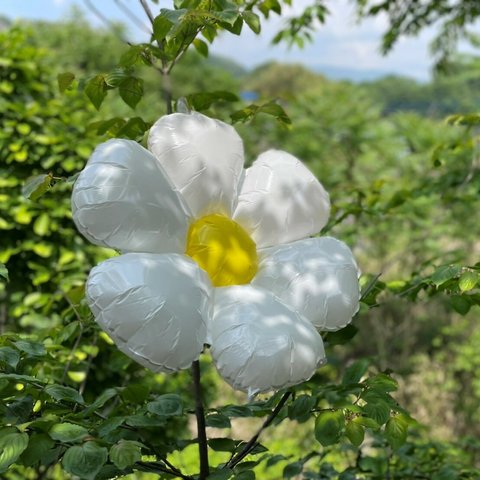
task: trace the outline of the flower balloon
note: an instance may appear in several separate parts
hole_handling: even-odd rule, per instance
[[[80,232],[92,243],[120,250],[121,255],[107,260],[92,269],[86,285],[86,298],[97,322],[112,338],[120,350],[152,371],[172,372],[189,367],[208,343],[216,367],[222,377],[234,387],[253,394],[293,385],[308,379],[325,360],[323,342],[318,330],[337,330],[348,324],[358,309],[359,299],[358,269],[351,252],[344,243],[329,237],[308,238],[322,229],[327,222],[330,208],[329,196],[314,176],[298,159],[283,151],[270,150],[260,155],[250,168],[244,169],[243,143],[233,127],[198,113],[177,113],[161,117],[149,131],[148,150],[133,141],[115,138],[98,146],[75,183],[72,198],[73,218]]]

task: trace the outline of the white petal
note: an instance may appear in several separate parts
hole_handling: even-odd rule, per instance
[[[173,183],[182,194],[186,202],[196,217],[212,213],[221,213],[231,215],[237,196],[237,188],[243,168],[243,144],[241,139],[232,127],[220,121],[212,119],[201,114],[193,112],[189,114],[177,113],[162,117],[151,128],[148,139],[148,147],[159,160]]]
[[[358,280],[359,272],[351,251],[344,243],[330,237],[322,237],[302,240],[290,244],[269,248],[262,251],[258,272],[252,283],[270,290],[283,301],[313,323],[315,327],[325,330],[337,330],[347,325],[358,310],[360,293]]]
[[[262,289],[248,285],[219,288],[215,290],[215,302],[213,319],[209,327],[212,342],[211,353],[216,366],[222,377],[236,389],[248,391],[250,395],[297,384],[310,378],[321,363],[325,363],[325,354],[322,339],[311,323],[279,301],[272,293]]]
[[[188,208],[169,182],[168,178],[159,163],[153,155],[134,141],[118,139],[112,139],[97,147],[75,183],[72,196],[72,204],[73,218],[80,232],[93,243],[125,251],[161,253],[168,252],[183,253],[190,215]]]
[[[323,187],[305,165],[293,156],[283,151],[269,150],[261,155],[246,172],[237,207],[233,218],[251,232],[252,236],[258,247],[263,247],[291,242],[317,233],[324,227],[328,220],[330,208],[329,196]]]
[[[206,274],[187,256],[175,254],[146,254],[130,253],[104,261],[92,270],[88,279],[86,295],[88,303],[98,323],[112,338],[120,350],[144,366],[154,371],[174,371],[189,367],[192,361],[198,359],[206,340],[206,325],[210,316],[211,303],[210,298],[211,286]]]

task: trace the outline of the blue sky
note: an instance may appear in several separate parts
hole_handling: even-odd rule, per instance
[[[326,67],[344,70],[402,74],[422,80],[428,79],[432,62],[429,54],[428,45],[435,32],[431,29],[425,30],[419,37],[401,39],[392,53],[384,58],[379,52],[380,37],[387,24],[386,18],[380,17],[363,21],[360,25],[356,22],[353,5],[347,0],[331,0],[329,4],[330,14],[325,25],[319,25],[314,42],[301,50],[297,48],[289,49],[285,46],[272,46],[270,42],[275,33],[282,26],[283,18],[273,17],[263,25],[262,34],[258,37],[246,29],[240,38],[229,34],[222,35],[212,47],[211,51],[225,56],[232,57],[241,64],[248,68],[273,59],[281,61],[302,63],[318,71]],[[0,13],[12,19],[18,18],[58,20],[65,16],[74,4],[85,10],[83,0],[0,0]],[[104,14],[113,20],[128,21],[114,0],[91,0]],[[140,17],[145,18],[137,0],[121,0],[126,5]],[[147,35],[130,23],[130,36],[136,40],[146,39]],[[300,11],[303,5],[308,4],[308,0],[293,0],[294,6],[286,15]],[[86,16],[96,25],[100,25],[99,20],[86,9]],[[170,2],[160,1],[161,6],[169,6]]]

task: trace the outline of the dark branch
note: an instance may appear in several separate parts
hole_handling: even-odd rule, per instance
[[[235,467],[238,463],[244,459],[257,445],[257,441],[263,431],[270,426],[273,421],[278,415],[292,393],[289,391],[284,394],[279,402],[275,408],[271,413],[257,432],[247,443],[242,450],[236,455],[232,457],[226,465],[226,467],[231,468]]]
[[[200,473],[199,480],[204,480],[208,477],[209,473],[208,448],[206,434],[205,415],[201,396],[200,369],[199,360],[192,362],[192,371],[195,400],[195,411],[197,422],[198,442],[199,446],[200,468]]]

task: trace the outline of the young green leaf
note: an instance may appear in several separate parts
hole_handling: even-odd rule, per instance
[[[339,441],[345,421],[344,415],[341,410],[336,410],[334,411],[324,411],[319,414],[315,422],[315,438],[324,446],[333,445]]]
[[[247,24],[252,31],[256,34],[260,34],[261,28],[260,19],[258,15],[250,11],[244,11],[242,14],[243,19]]]
[[[351,421],[346,424],[345,433],[347,437],[352,444],[357,447],[362,444],[364,439],[365,433],[363,426],[355,422]]]
[[[70,72],[64,72],[57,75],[57,79],[58,85],[60,92],[61,93],[65,92],[72,84],[75,78],[74,74]]]
[[[472,290],[477,284],[480,280],[480,275],[476,272],[470,271],[466,271],[460,276],[458,284],[460,289],[462,292],[466,292]]]
[[[360,359],[352,364],[346,369],[342,379],[342,384],[346,385],[350,384],[354,384],[358,383],[366,372],[370,363],[368,359]]]
[[[407,438],[408,423],[401,415],[397,415],[390,418],[386,424],[385,429],[385,435],[389,443],[393,449],[397,449],[404,444]]]
[[[144,91],[143,88],[143,80],[135,77],[128,77],[120,83],[119,88],[119,94],[126,104],[132,108],[135,108],[143,96]]]
[[[44,174],[31,177],[27,179],[22,189],[22,195],[30,200],[35,201],[50,189],[52,185],[53,178],[52,174]]]
[[[54,384],[55,385],[48,385],[44,391],[50,396],[56,400],[77,403],[83,404],[84,401],[81,395],[73,388]]]
[[[107,94],[108,87],[104,75],[97,75],[89,80],[85,86],[84,91],[86,95],[98,111]]]

